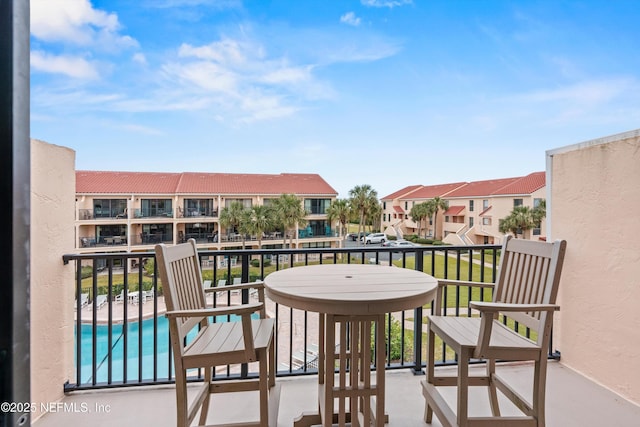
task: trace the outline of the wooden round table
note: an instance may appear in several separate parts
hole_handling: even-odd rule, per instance
[[[269,274],[265,279],[266,296],[277,303],[293,308],[320,313],[320,348],[318,365],[319,373],[319,413],[305,413],[295,421],[294,426],[308,426],[320,423],[327,426],[337,423],[342,426],[351,421],[352,426],[375,424],[382,427],[386,420],[384,412],[385,314],[415,308],[429,303],[433,300],[437,287],[437,280],[423,272],[389,266],[362,264],[327,264],[290,268]],[[376,367],[380,369],[373,385],[371,374],[371,329],[375,328],[375,351]],[[338,412],[334,413],[335,399],[338,399]],[[334,373],[338,364],[337,382]]]

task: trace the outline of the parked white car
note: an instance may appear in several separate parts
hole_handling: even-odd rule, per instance
[[[417,246],[417,245],[409,241],[403,240],[398,240],[394,241],[390,241],[384,244],[384,246],[389,247],[413,247]]]
[[[385,243],[386,241],[386,235],[383,233],[371,233],[369,234],[363,238],[363,240],[365,244],[380,243]]]

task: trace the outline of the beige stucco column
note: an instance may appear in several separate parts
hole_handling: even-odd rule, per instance
[[[74,252],[75,184],[75,152],[69,148],[52,145],[38,140],[31,140],[31,256],[30,260],[31,276],[30,296],[31,300],[31,401],[37,404],[57,401],[63,397],[63,384],[70,379],[73,372],[73,329],[74,271],[71,265],[63,265],[62,254]],[[37,412],[32,415],[34,420],[42,414]]]
[[[567,239],[567,249],[558,298],[561,309],[556,318],[554,346],[561,351],[561,362],[567,365],[624,397],[640,404],[640,323],[638,319],[638,305],[640,294],[640,129],[547,152],[548,221],[551,239]]]

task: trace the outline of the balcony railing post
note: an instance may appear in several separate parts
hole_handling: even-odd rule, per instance
[[[241,283],[249,283],[249,275],[250,257],[249,253],[246,252],[241,255]],[[249,301],[248,289],[243,289],[241,292],[242,303],[246,305]],[[246,378],[248,375],[248,366],[245,362],[241,366],[240,378]]]
[[[422,324],[423,310],[421,306],[414,309],[414,361],[413,371],[414,375],[420,375],[424,373],[422,369],[422,356],[421,352],[422,346]],[[423,271],[423,267],[424,252],[421,250],[416,250],[415,257],[415,270],[419,271]]]

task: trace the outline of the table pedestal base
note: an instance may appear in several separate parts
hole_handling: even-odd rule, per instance
[[[349,423],[353,426],[370,426],[383,427],[388,421],[388,416],[384,414],[385,370],[385,340],[384,325],[385,315],[349,316],[342,315],[320,314],[320,340],[318,388],[319,408],[318,413],[303,413],[293,424],[297,427],[316,425],[330,426],[337,423],[341,427]],[[372,380],[372,349],[374,354],[376,365],[375,384]],[[375,350],[372,346],[372,334],[375,330]]]

